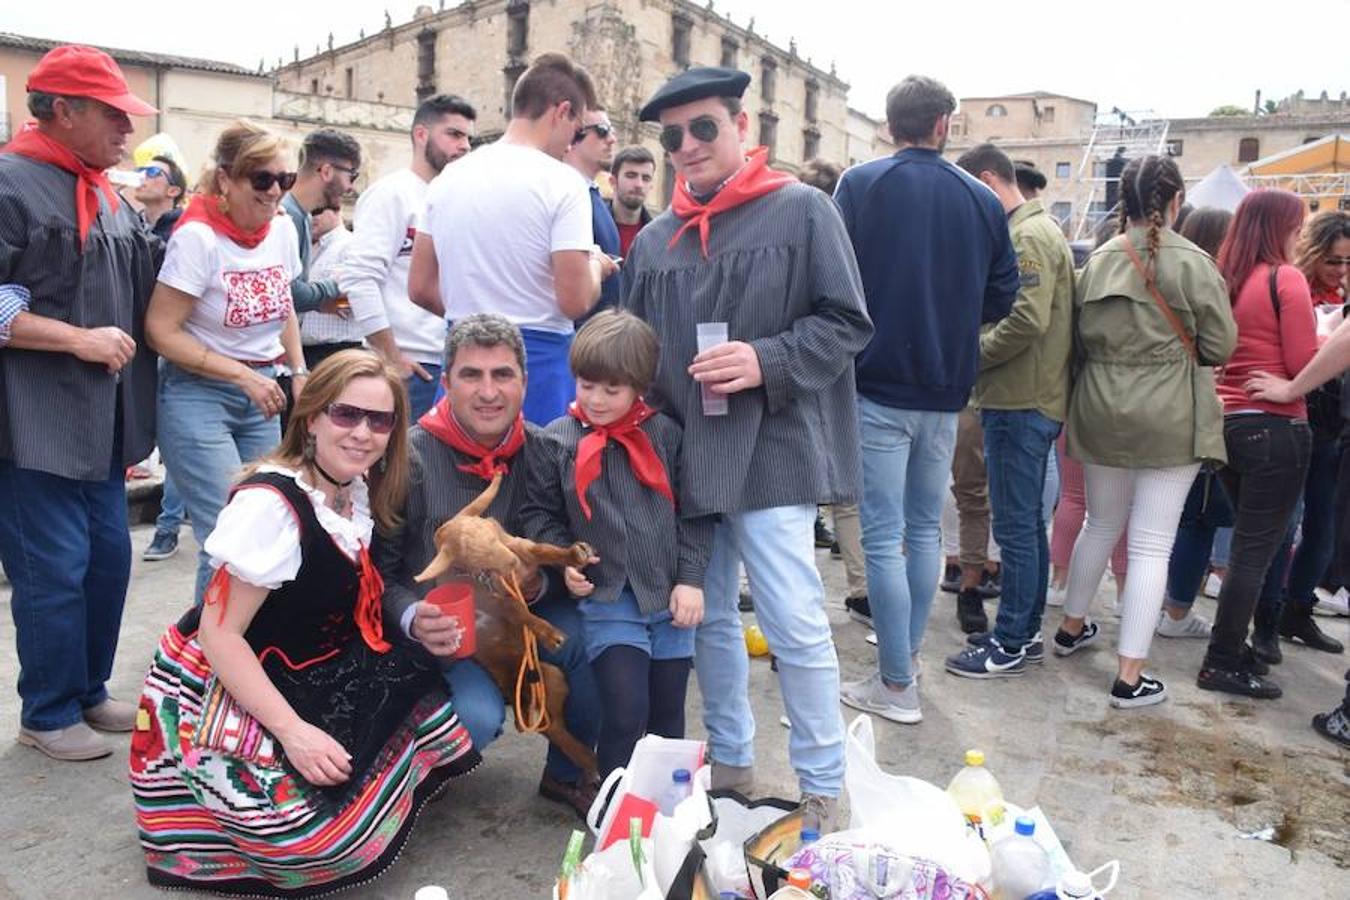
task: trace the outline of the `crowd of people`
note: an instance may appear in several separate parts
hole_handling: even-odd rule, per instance
[[[360,143],[336,128],[310,132],[299,148],[252,122],[225,127],[195,187],[171,153],[140,167],[140,186],[121,196],[105,174],[124,158],[132,117],[153,114],[102,51],[70,45],[50,51],[27,78],[31,122],[0,153],[0,555],[13,587],[23,742],[58,760],[96,759],[113,751],[103,732],[131,732],[131,785],[149,881],[162,886],[288,897],[364,883],[395,860],[420,810],[500,736],[507,700],[491,671],[459,653],[467,624],[426,598],[439,528],[478,497],[510,535],[594,550],[586,564],[529,572],[521,587],[534,612],[568,638],[539,656],[567,676],[566,730],[595,753],[597,772],[550,745],[537,792],[584,815],[604,774],[624,764],[641,735],[684,736],[689,673],[698,677],[713,788],[755,789],[754,727],[742,626],[742,580],[776,663],[806,826],[833,830],[845,771],[841,703],[905,724],[921,722],[919,651],[941,578],[968,639],[945,660],[947,673],[977,679],[1022,676],[1045,659],[1045,606],[1063,606],[1050,649],[1069,657],[1103,637],[1090,606],[1113,558],[1121,619],[1110,705],[1124,709],[1162,702],[1168,688],[1145,667],[1152,637],[1207,638],[1198,687],[1274,700],[1281,639],[1341,654],[1311,613],[1350,573],[1350,482],[1336,375],[1350,364],[1350,330],[1340,325],[1350,258],[1350,213],[1306,213],[1292,193],[1255,190],[1232,214],[1186,208],[1182,175],[1170,157],[1132,158],[1118,175],[1119,218],[1081,268],[1037,194],[1046,179],[990,143],[943,158],[955,98],[938,80],[911,75],[888,93],[887,122],[899,152],[846,170],[813,160],[799,178],[771,168],[766,150],[749,146],[744,71],[695,67],[670,78],[642,107],[676,173],[669,210],[647,211],[657,160],[643,147],[624,148],[587,72],[562,54],[542,54],[517,80],[503,136],[473,151],[477,113],[468,99],[442,94],[422,101],[411,124],[411,163],[362,189],[349,230],[341,216],[363,165]],[[185,516],[199,548],[194,596],[160,641],[137,703],[107,694],[131,567],[123,472],[157,446],[167,469],[163,507],[146,559],[171,556]],[[846,609],[875,628],[877,671],[842,685],[816,557],[820,507],[831,507],[849,582]],[[1221,525],[1234,529],[1213,626],[1192,610]],[[1328,739],[1350,744],[1347,702],[1313,721]],[[943,514],[950,497],[960,532],[944,578]]]

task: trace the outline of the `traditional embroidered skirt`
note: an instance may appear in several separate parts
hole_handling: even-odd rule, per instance
[[[386,742],[375,761],[338,802],[293,773],[284,763],[281,745],[223,691],[195,638],[187,639],[175,626],[162,639],[145,683],[131,748],[130,776],[149,880],[153,885],[241,895],[308,897],[373,880],[397,858],[423,805],[453,776],[467,771],[479,761],[465,730],[444,698],[432,695],[416,702],[403,727]]]

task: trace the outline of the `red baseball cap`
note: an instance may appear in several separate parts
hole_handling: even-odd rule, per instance
[[[52,49],[42,57],[27,79],[26,90],[75,97],[94,98],[130,115],[143,116],[155,115],[159,110],[132,94],[120,67],[107,53],[92,47],[79,45],[64,45]]]

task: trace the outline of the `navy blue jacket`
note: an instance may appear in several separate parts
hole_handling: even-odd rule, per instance
[[[603,252],[611,256],[618,256],[620,252],[620,236],[608,204],[603,198],[597,186],[593,182],[590,186],[590,195],[592,207],[592,221],[594,241]],[[598,312],[604,309],[617,308],[622,297],[623,289],[623,270],[621,270],[602,282],[600,296],[595,306],[576,322],[577,329]]]
[[[858,165],[843,173],[835,197],[855,250],[868,308],[876,333],[856,359],[857,393],[884,406],[912,410],[958,411],[966,405],[978,371],[980,324],[997,321],[1009,313],[1019,287],[1019,271],[1004,210],[992,191],[930,149],[906,148],[889,157]]]

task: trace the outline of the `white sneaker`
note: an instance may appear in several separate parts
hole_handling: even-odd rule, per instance
[[[901,724],[912,724],[922,721],[917,685],[912,683],[900,691],[894,691],[884,684],[879,673],[873,673],[870,677],[861,681],[843,683],[840,698],[844,704],[861,711],[871,713]]]
[[[1205,581],[1202,590],[1203,595],[1214,600],[1219,596],[1222,584],[1222,580],[1217,574],[1210,572]]]
[[[1314,592],[1317,600],[1313,608],[1313,612],[1320,615],[1344,617],[1350,616],[1350,594],[1345,587],[1341,587],[1333,594],[1321,588],[1316,588]]]
[[[1065,605],[1067,592],[1067,585],[1058,587],[1051,584],[1047,592],[1046,606],[1051,607],[1062,607]]]
[[[1212,625],[1209,620],[1195,613],[1193,609],[1188,611],[1186,616],[1179,620],[1173,618],[1164,611],[1160,613],[1159,621],[1155,630],[1157,635],[1169,638],[1189,638],[1206,639],[1210,636]]]

